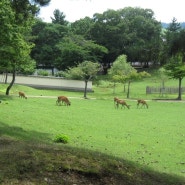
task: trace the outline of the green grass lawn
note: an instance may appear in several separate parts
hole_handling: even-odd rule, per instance
[[[113,101],[114,94],[111,93],[112,89],[96,87],[94,93],[87,94],[91,99],[82,99],[84,93],[70,92],[37,90],[21,86],[15,86],[12,90],[11,96],[7,97],[1,95],[0,99],[4,99],[0,105],[0,135],[14,137],[20,140],[37,141],[49,143],[53,143],[53,140],[57,134],[63,134],[68,135],[70,139],[68,145],[74,147],[100,152],[132,161],[144,166],[149,167],[157,171],[181,176],[185,176],[185,134],[185,119],[183,112],[185,106],[185,102],[164,102],[148,101],[149,109],[143,108],[136,108],[136,100],[127,100],[128,104],[131,105],[131,109],[115,109]],[[70,107],[64,106],[56,106],[56,97],[63,94],[68,96],[72,104]],[[18,98],[17,93],[19,89],[27,91],[28,100]],[[121,96],[121,89],[120,91],[117,95]],[[98,98],[94,100],[96,93]],[[147,96],[143,94],[137,96]],[[43,97],[48,95],[53,97]],[[99,94],[95,91],[99,90]],[[34,95],[41,97],[33,97]],[[132,97],[136,98],[136,94]],[[124,98],[124,93],[122,96]]]

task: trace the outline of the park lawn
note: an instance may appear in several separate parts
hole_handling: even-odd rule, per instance
[[[0,124],[1,122],[0,134],[4,136],[9,136],[21,140],[34,141],[43,143],[43,142],[52,144],[54,139],[57,134],[64,134],[70,137],[68,145],[74,147],[96,151],[129,160],[153,169],[160,172],[185,176],[185,155],[184,157],[185,150],[184,146],[185,142],[184,136],[185,130],[185,119],[182,113],[185,105],[183,102],[166,102],[148,101],[149,109],[143,108],[137,108],[135,100],[126,100],[131,106],[130,110],[122,108],[115,109],[112,97],[114,95],[108,96],[104,99],[99,94],[98,99],[91,98],[86,100],[81,98],[83,93],[79,93],[75,96],[75,92],[71,93],[65,92],[59,92],[68,94],[72,103],[71,107],[63,106],[56,106],[56,97],[58,92],[53,91],[53,97],[29,97],[27,100],[18,98],[14,92],[10,97],[1,96],[2,102],[0,107],[1,111]],[[89,95],[95,98],[95,93]],[[37,94],[35,89],[33,94]],[[45,95],[47,95],[47,91],[44,91]],[[31,89],[27,89],[31,92]]]

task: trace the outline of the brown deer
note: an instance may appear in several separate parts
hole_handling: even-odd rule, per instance
[[[63,105],[64,102],[66,104],[64,105],[70,106],[71,104],[71,103],[67,97],[65,96],[58,96],[56,103],[56,104],[61,105],[61,101]]]
[[[120,108],[125,107],[123,108],[127,107],[129,109],[130,109],[130,105],[129,105],[123,100],[119,100],[119,98],[116,102],[118,103],[116,105],[118,109],[119,105],[119,104],[123,106]]]
[[[19,92],[19,98],[23,98],[27,99],[27,98],[24,92]]]
[[[116,97],[114,97],[114,106],[116,106],[117,102],[119,99]]]
[[[146,106],[147,109],[148,107],[148,105],[145,100],[140,99],[136,101],[138,102],[137,105],[137,109],[141,103],[141,107]]]

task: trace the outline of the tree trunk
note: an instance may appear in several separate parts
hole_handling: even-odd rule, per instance
[[[125,94],[126,90],[126,84],[124,82],[124,91],[123,91]]]
[[[115,89],[116,85],[114,81],[113,92],[114,95],[115,93]]]
[[[88,81],[86,79],[85,81],[85,85],[84,94],[84,98],[87,99],[87,85]]]
[[[7,84],[8,72],[6,70],[5,77],[5,82],[3,83]]]
[[[16,72],[15,67],[14,67],[12,75],[12,80],[6,90],[6,95],[9,95],[9,92],[15,81],[15,76]]]
[[[127,98],[129,98],[130,92],[130,84],[131,82],[129,80],[128,85]]]
[[[182,99],[181,96],[181,86],[182,78],[179,78],[179,87],[177,100],[181,100]]]

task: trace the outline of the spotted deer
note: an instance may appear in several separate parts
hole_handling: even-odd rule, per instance
[[[65,105],[70,106],[71,104],[71,103],[67,97],[65,96],[58,96],[56,103],[57,105],[61,105],[61,101],[63,105],[64,102]]]
[[[141,103],[141,107],[145,107],[148,108],[148,105],[146,101],[141,99],[137,100],[137,109]]]
[[[27,99],[27,98],[24,92],[19,92],[19,98],[23,98]]]
[[[125,107],[123,108],[127,107],[129,109],[130,109],[130,105],[127,104],[126,101],[122,100],[117,99],[119,100],[115,101],[117,102],[116,105],[118,109],[119,105],[119,103],[122,107],[120,108]]]

